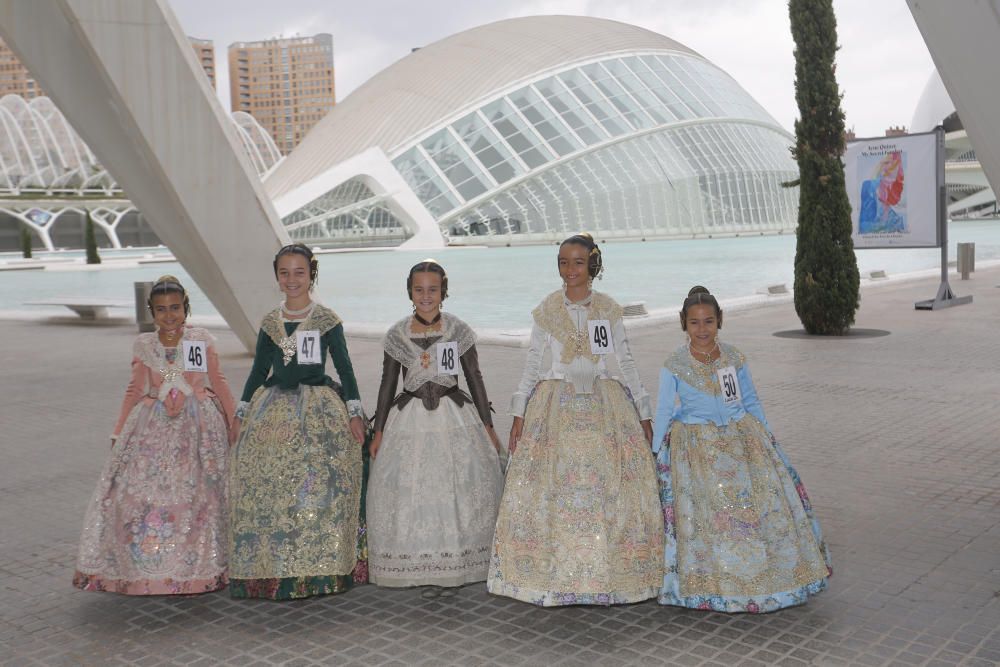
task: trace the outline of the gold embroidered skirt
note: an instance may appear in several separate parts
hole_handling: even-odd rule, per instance
[[[540,382],[528,403],[522,437],[509,467],[496,528],[488,585],[489,591],[542,606],[633,603],[656,596],[662,581],[664,537],[654,461],[634,407],[620,383],[610,380],[596,380],[593,394],[577,394],[572,384],[556,380]]]
[[[362,451],[351,433],[345,404],[331,387],[301,385],[292,391],[263,386],[253,396],[230,464],[231,518],[230,543],[230,580],[277,579],[350,575],[356,564],[362,472]]]

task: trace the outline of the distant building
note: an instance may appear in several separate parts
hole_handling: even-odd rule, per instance
[[[209,80],[214,91],[216,87],[215,53],[213,41],[190,37],[188,38],[198,57],[199,61]]]
[[[906,126],[890,126],[885,132],[885,137],[893,137],[904,136],[908,134]]]
[[[0,97],[9,94],[15,94],[29,100],[44,94],[36,80],[4,42],[0,39]]]
[[[333,39],[330,34],[322,33],[308,37],[282,38],[251,42],[236,42],[228,47],[231,108],[233,112],[241,111],[252,115],[271,135],[282,154],[288,154],[303,138],[335,105],[333,53]]]

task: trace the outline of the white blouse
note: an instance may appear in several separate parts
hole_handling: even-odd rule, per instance
[[[592,394],[595,379],[619,379],[609,374],[604,355],[599,356],[597,363],[592,362],[590,356],[577,356],[568,364],[561,363],[562,344],[544,329],[534,324],[532,329],[528,354],[521,381],[511,400],[510,415],[524,417],[529,396],[537,383],[544,380],[557,379],[571,382],[578,394]],[[642,383],[629,347],[623,323],[620,319],[611,326],[614,349],[623,378],[623,384],[629,389],[641,420],[651,419],[653,413],[650,397]],[[587,331],[587,317],[592,295],[581,302],[573,302],[564,297],[564,303],[578,331]]]

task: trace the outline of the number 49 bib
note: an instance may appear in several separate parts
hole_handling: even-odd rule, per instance
[[[725,405],[736,403],[741,401],[741,393],[738,379],[736,371],[733,366],[727,366],[717,370],[722,399]]]
[[[588,330],[591,350],[591,354],[598,355],[606,355],[614,352],[614,344],[611,332],[611,325],[609,320],[588,320]]]

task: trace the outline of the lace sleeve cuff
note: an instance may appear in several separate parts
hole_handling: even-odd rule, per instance
[[[350,418],[359,417],[364,419],[364,413],[361,401],[356,399],[353,399],[346,401],[346,406]]]
[[[523,417],[526,410],[528,399],[527,395],[519,392],[512,395],[509,414],[516,417]]]
[[[644,420],[652,419],[653,415],[652,403],[650,397],[647,393],[636,402],[636,407],[641,421]]]
[[[249,405],[248,401],[241,401],[237,405],[235,412],[235,417],[241,420],[245,419],[246,412]]]

